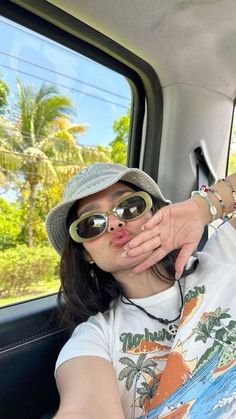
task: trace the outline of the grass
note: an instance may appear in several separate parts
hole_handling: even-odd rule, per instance
[[[50,282],[37,284],[37,286],[33,286],[24,294],[18,296],[10,297],[0,297],[0,307],[13,304],[24,301],[29,300],[50,294],[58,292],[60,284],[59,283],[59,279],[57,282],[56,280]]]

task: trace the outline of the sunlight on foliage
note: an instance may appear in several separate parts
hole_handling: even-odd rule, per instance
[[[110,142],[111,150],[111,160],[115,163],[117,163],[126,164],[127,160],[127,156],[128,138],[129,134],[130,114],[130,110],[128,110],[127,114],[123,116],[122,116],[114,122],[113,127],[114,133],[115,131],[116,136],[114,140]]]
[[[116,120],[113,125],[115,137],[108,147],[102,146],[79,145],[79,135],[86,135],[89,125],[71,120],[76,116],[74,106],[70,98],[61,94],[55,86],[43,84],[39,89],[29,84],[24,84],[17,78],[18,95],[14,107],[14,118],[6,110],[8,87],[3,80],[0,85],[0,190],[13,196],[13,203],[9,203],[6,199],[0,196],[0,297],[5,301],[14,301],[16,295],[37,295],[37,289],[41,289],[43,283],[48,283],[47,287],[51,289],[58,289],[58,281],[55,287],[54,282],[58,277],[58,256],[48,244],[45,226],[45,218],[50,209],[60,201],[65,185],[70,177],[89,164],[96,162],[114,162],[125,163],[127,159],[127,151],[130,111]]]
[[[49,282],[58,279],[58,268],[59,258],[53,249],[48,246],[29,249],[26,245],[20,245],[15,248],[6,250],[4,252],[0,252],[0,296],[12,296],[19,295],[26,292],[32,284],[37,286],[37,283],[43,280]]]
[[[229,175],[234,173],[235,171],[236,173],[236,151],[232,153],[229,158],[229,162],[228,173]]]

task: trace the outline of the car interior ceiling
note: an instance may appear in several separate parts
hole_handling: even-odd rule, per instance
[[[236,58],[234,42],[235,34],[235,4],[234,0],[212,1],[181,0],[170,2],[150,2],[135,1],[135,9],[132,2],[121,1],[113,2],[92,0],[78,4],[77,0],[69,0],[65,3],[61,0],[49,0],[50,3],[107,36],[150,64],[158,76],[162,87],[164,111],[158,174],[158,180],[162,189],[173,200],[179,200],[187,197],[195,184],[196,176],[195,148],[200,147],[213,177],[215,178],[224,173],[228,154],[228,142],[235,97],[235,70]],[[171,172],[166,173],[165,167],[173,167],[180,182],[177,186],[173,184]],[[214,142],[209,139],[209,131]],[[181,187],[184,182],[185,188]]]

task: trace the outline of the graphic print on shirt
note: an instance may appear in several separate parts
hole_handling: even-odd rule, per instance
[[[123,356],[118,361],[125,366],[120,372],[118,379],[121,381],[125,380],[125,386],[127,391],[132,391],[132,412],[131,419],[135,418],[135,411],[138,406],[144,412],[148,411],[150,401],[154,396],[157,390],[161,375],[166,363],[171,346],[177,330],[177,325],[172,324],[157,332],[150,332],[146,327],[143,334],[122,333],[120,340],[122,343],[122,352],[131,355],[136,355],[136,357]],[[163,341],[168,342],[168,344],[164,344]],[[158,350],[158,356],[156,354]]]
[[[205,286],[197,287],[188,291],[184,298],[184,304],[179,327],[185,324],[198,312],[198,319],[196,326],[187,337],[181,340],[177,338],[172,348],[172,341],[166,329],[152,333],[153,341],[145,339],[151,335],[149,331],[135,338],[121,336],[123,344],[123,352],[134,354],[140,354],[136,362],[128,356],[120,358],[120,362],[125,366],[121,371],[118,377],[120,381],[126,380],[126,391],[133,391],[132,402],[132,418],[167,419],[199,418],[199,411],[204,418],[228,418],[236,417],[236,392],[235,388],[236,376],[236,321],[232,319],[228,308],[218,307],[211,311],[200,312],[206,291]],[[191,359],[188,354],[193,346],[199,342],[207,345],[207,349],[199,354],[198,358]],[[163,341],[168,338],[170,345],[166,345]],[[135,416],[135,410],[139,414]]]

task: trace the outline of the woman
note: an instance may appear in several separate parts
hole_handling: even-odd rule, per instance
[[[72,320],[81,322],[59,355],[56,367],[56,379],[61,401],[56,418],[95,419],[154,418],[212,417],[221,417],[222,412],[234,411],[236,346],[236,308],[233,302],[233,293],[236,288],[236,246],[235,219],[221,227],[206,245],[203,252],[198,255],[198,267],[195,260],[179,281],[174,281],[175,276],[179,279],[184,266],[199,240],[205,224],[221,216],[233,211],[236,185],[235,175],[217,183],[211,190],[196,192],[192,198],[180,204],[169,205],[154,181],[142,171],[119,165],[97,163],[83,170],[73,177],[66,187],[62,202],[51,211],[47,218],[47,231],[51,243],[61,255],[61,277],[66,310]]]

